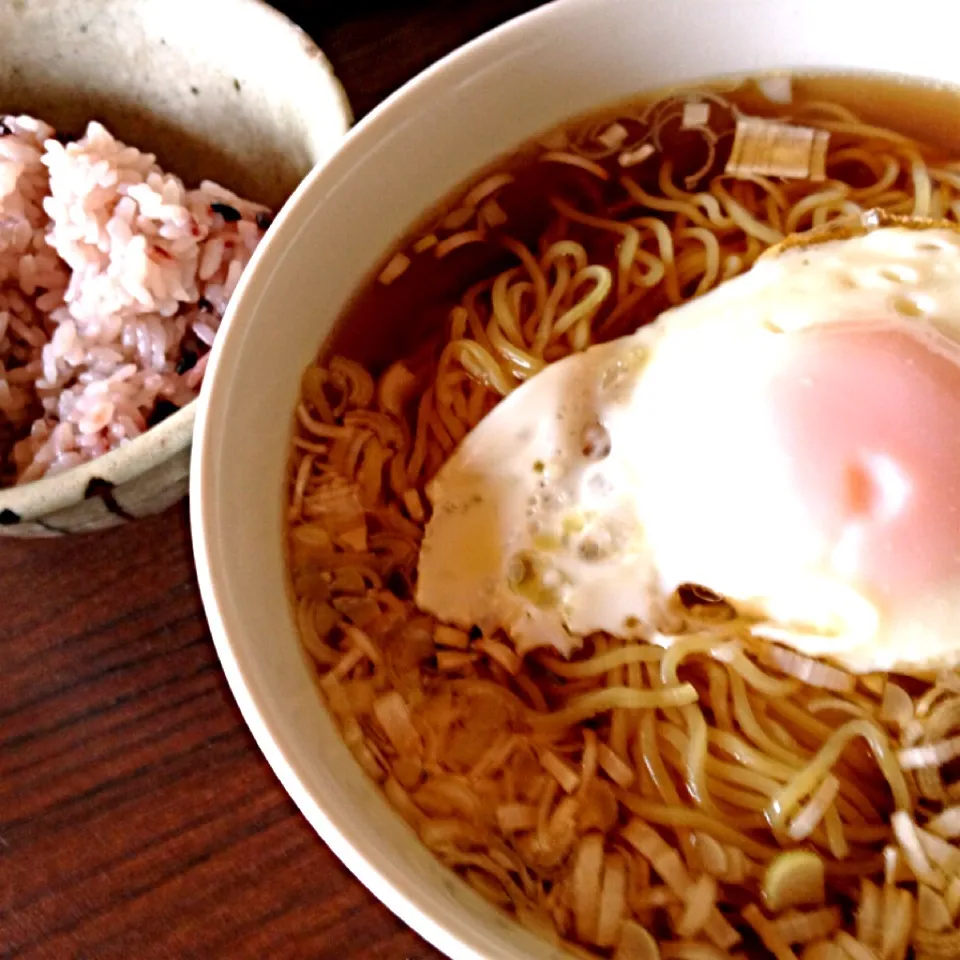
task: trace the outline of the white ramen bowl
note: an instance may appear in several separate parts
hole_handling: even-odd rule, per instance
[[[280,780],[322,838],[369,889],[420,934],[456,960],[499,958],[546,960],[567,955],[516,925],[437,863],[353,760],[318,695],[299,644],[290,605],[284,558],[285,470],[300,377],[352,294],[410,224],[477,169],[563,119],[654,88],[719,76],[780,69],[884,71],[958,84],[960,69],[954,35],[934,27],[943,8],[938,0],[914,0],[907,14],[901,0],[875,0],[867,12],[858,0],[603,0],[560,0],[474,41],[411,82],[353,130],[333,158],[304,182],[277,221],[237,292],[213,352],[198,420],[191,488],[194,543],[202,594],[224,670],[246,720]]]

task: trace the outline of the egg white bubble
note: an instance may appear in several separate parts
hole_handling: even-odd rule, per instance
[[[960,662],[960,580],[948,579],[910,595],[884,596],[858,580],[859,530],[853,521],[839,535],[816,524],[798,484],[795,452],[784,445],[776,418],[757,397],[787,369],[805,331],[855,328],[903,331],[960,364],[960,232],[885,226],[855,237],[787,249],[759,260],[750,271],[666,313],[636,333],[553,363],[505,398],[464,440],[427,488],[434,510],[422,544],[417,591],[418,606],[453,624],[505,630],[520,652],[546,644],[569,656],[592,631],[624,637],[650,637],[667,599],[683,582],[701,584],[726,598],[766,635],[808,654],[832,658],[852,670],[923,669]],[[898,511],[912,494],[911,481],[882,450],[867,450],[858,464],[877,491],[877,511]]]

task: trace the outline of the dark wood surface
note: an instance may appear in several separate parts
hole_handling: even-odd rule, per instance
[[[322,844],[287,797],[253,743],[226,687],[208,634],[194,578],[185,507],[101,535],[46,541],[0,540],[0,957],[148,960],[177,957],[336,958],[420,960],[439,956],[369,895]],[[433,60],[483,31],[534,5],[530,0],[445,0],[422,2],[281,0],[277,4],[311,32],[332,59],[359,117]]]

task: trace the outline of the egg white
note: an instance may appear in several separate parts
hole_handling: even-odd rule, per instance
[[[752,401],[750,371],[777,370],[791,349],[791,336],[811,327],[836,323],[900,325],[932,341],[960,342],[960,232],[885,226],[856,236],[784,249],[706,295],[669,311],[634,334],[554,363],[511,394],[467,436],[427,489],[434,511],[421,548],[417,604],[450,623],[507,631],[520,652],[547,644],[568,655],[594,630],[625,637],[650,635],[666,599],[681,583],[699,583],[724,596],[769,635],[805,653],[829,657],[856,671],[902,668],[924,669],[960,660],[960,582],[894,605],[845,574],[842,551],[810,523],[800,497],[792,496],[793,464],[777,443],[768,410]],[[761,442],[765,453],[740,466]]]

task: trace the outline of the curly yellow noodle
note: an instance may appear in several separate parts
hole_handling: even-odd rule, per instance
[[[733,223],[722,212],[719,204],[713,196],[700,194],[693,196],[677,189],[665,197],[656,197],[648,193],[628,176],[622,178],[622,183],[627,192],[638,204],[647,209],[668,214],[679,214],[687,217],[694,223],[705,228],[726,226]],[[705,217],[697,208],[697,202],[708,212]],[[710,201],[708,206],[705,201]]]
[[[700,748],[674,727],[666,727],[660,731],[664,741],[662,755],[666,763],[674,769],[699,808],[743,830],[761,830],[767,827],[764,811],[766,799],[763,795],[739,788],[726,779],[711,776],[713,769],[710,758],[704,755],[703,763],[693,762],[693,754]],[[729,809],[724,809],[712,801],[714,797],[728,805]],[[691,773],[696,779],[691,783]]]
[[[728,762],[708,752],[705,758],[705,771],[712,780],[742,787],[747,791],[755,793],[759,796],[767,798],[780,787],[783,781],[765,775],[753,769]],[[686,736],[678,727],[668,724],[662,724],[658,730],[665,743],[670,744],[677,754],[682,756],[685,750]]]
[[[573,679],[599,676],[621,666],[642,662],[656,662],[662,660],[663,652],[659,647],[639,645],[626,646],[594,656],[587,660],[570,662],[557,657],[541,653],[538,657],[540,663],[557,676]]]
[[[503,242],[507,249],[520,259],[532,282],[535,290],[537,309],[542,310],[547,294],[547,282],[540,265],[537,260],[530,252],[526,246],[508,236],[503,238]]]
[[[849,188],[845,185],[835,185],[831,184],[799,201],[790,209],[784,225],[784,232],[789,234],[801,231],[804,227],[806,217],[810,214],[811,221],[809,226],[820,225],[815,222],[814,217],[818,210],[839,206],[845,201],[849,193]]]
[[[664,270],[664,285],[666,294],[671,304],[677,304],[683,299],[679,286],[675,258],[675,250],[673,234],[669,227],[661,220],[651,217],[641,217],[630,221],[634,227],[641,228],[652,235],[656,242],[659,258]]]
[[[771,698],[784,698],[796,693],[800,686],[800,682],[794,679],[778,679],[767,674],[739,649],[735,648],[732,652],[729,660],[732,670],[738,674],[753,688]]]
[[[739,228],[765,245],[774,245],[783,239],[783,233],[758,220],[741,204],[736,200],[721,182],[717,180],[711,185],[711,191],[731,219]]]
[[[733,712],[734,719],[742,732],[757,748],[764,750],[767,754],[793,767],[801,767],[805,757],[782,746],[762,728],[755,715],[750,704],[746,684],[742,676],[735,671],[731,671],[730,677]]]
[[[530,345],[531,352],[538,357],[543,357],[547,346],[550,341],[559,304],[566,296],[573,274],[566,257],[556,257],[551,264],[555,278],[542,311],[531,316],[528,328],[523,332]],[[560,244],[554,244],[548,251],[545,260],[553,249]]]
[[[712,663],[707,666],[709,689],[709,700],[714,716],[715,723],[720,729],[730,731],[733,726],[730,710],[729,691],[729,674],[720,664]]]
[[[513,376],[519,380],[525,380],[541,370],[544,365],[543,360],[533,354],[523,347],[513,343],[502,327],[505,321],[512,333],[513,319],[498,311],[496,306],[486,329],[492,354],[499,357]]]
[[[680,666],[687,658],[705,654],[712,655],[729,648],[730,642],[729,638],[711,633],[702,633],[689,635],[675,640],[666,649],[662,657],[660,665],[660,680],[665,685],[675,685],[679,683],[678,672]]]
[[[578,300],[575,305],[561,315],[555,320],[551,338],[561,337],[578,324],[590,320],[605,300],[612,287],[612,278],[609,270],[599,265],[584,267],[572,279],[570,286],[571,293],[586,284],[592,284],[592,288],[587,295]],[[579,349],[584,349],[587,344],[583,344]]]
[[[792,813],[801,797],[810,793],[825,773],[835,764],[846,745],[855,737],[862,737],[870,747],[885,778],[891,789],[897,809],[910,811],[914,804],[905,778],[887,738],[876,725],[865,720],[855,719],[834,732],[818,753],[799,775],[793,778],[787,786],[771,798],[768,814],[772,824],[782,826],[788,816]]]
[[[704,809],[717,811],[712,799],[707,784],[705,763],[708,747],[708,727],[702,711],[697,705],[692,704],[680,709],[688,730],[689,740],[685,756],[686,780],[687,788],[694,802]]]
[[[736,228],[731,219],[725,215],[718,200],[708,192],[692,192],[684,190],[672,182],[672,164],[666,161],[659,171],[658,184],[664,196],[680,202],[676,212],[707,229],[711,229],[720,236]],[[661,202],[647,194],[634,183],[625,181],[624,186],[635,201],[644,202],[645,197],[657,202]],[[706,221],[699,213],[700,208],[705,213]]]
[[[680,242],[691,240],[703,245],[701,249],[689,248],[678,261],[678,274],[681,279],[681,286],[686,286],[687,278],[700,277],[692,296],[698,296],[715,286],[719,276],[721,251],[718,239],[709,231],[695,226],[678,231],[677,236]]]
[[[522,284],[516,282],[521,272],[518,268],[501,273],[494,283],[491,293],[491,304],[492,316],[496,323],[498,331],[512,346],[523,348],[525,344],[518,311],[519,304],[516,297],[511,296],[511,292],[522,289]],[[496,349],[496,343],[491,336],[491,343]]]
[[[618,798],[627,809],[651,823],[661,824],[672,828],[683,827],[693,830],[698,830],[740,849],[749,856],[760,861],[768,861],[778,852],[778,848],[758,842],[742,832],[727,824],[699,811],[671,802],[656,801],[632,795],[622,790],[617,790]]]
[[[629,307],[630,296],[642,296],[646,288],[656,287],[664,278],[666,274],[666,268],[663,262],[656,256],[642,249],[638,249],[634,255],[634,261],[629,278],[635,286],[639,286],[641,290],[636,290],[625,298],[618,305],[616,309],[626,311]],[[645,267],[646,271],[639,269],[639,265]]]
[[[461,440],[504,397],[547,364],[636,326],[744,271],[782,236],[878,206],[897,213],[960,217],[960,164],[900,134],[863,123],[844,106],[806,101],[770,111],[831,132],[824,182],[726,176],[716,171],[694,183],[664,138],[663,155],[634,168],[620,166],[615,156],[644,142],[651,116],[628,112],[619,134],[606,119],[573,131],[562,148],[531,147],[536,182],[562,184],[543,191],[543,223],[533,232],[514,212],[512,191],[525,191],[523,170],[490,174],[450,207],[409,254],[442,278],[463,263],[466,278],[450,304],[447,323],[395,364],[388,389],[357,361],[335,357],[312,366],[303,376],[287,478],[290,567],[296,625],[348,749],[430,848],[480,893],[577,956],[621,959],[619,931],[636,927],[653,932],[663,958],[750,955],[748,908],[762,907],[772,929],[794,930],[805,912],[843,916],[836,943],[853,944],[861,878],[911,906],[890,912],[905,960],[918,960],[937,934],[919,928],[920,894],[908,866],[920,856],[952,905],[960,902],[958,841],[933,835],[928,824],[960,799],[952,768],[903,772],[898,751],[960,736],[960,689],[954,678],[924,680],[907,696],[914,718],[901,729],[882,714],[884,677],[869,677],[842,693],[811,686],[783,672],[743,621],[708,621],[693,610],[675,623],[651,626],[656,644],[593,634],[570,660],[540,649],[520,658],[505,635],[441,625],[414,605],[418,550],[431,509],[425,486]],[[812,856],[823,874],[823,901],[779,913],[760,896],[770,869],[796,851]],[[713,920],[691,933],[682,924],[697,890],[713,890]],[[896,809],[915,819],[920,852],[903,847],[903,820],[895,836],[890,818]],[[599,943],[582,917],[602,907],[606,932]],[[676,100],[657,122],[678,124],[683,106]],[[732,130],[710,131],[710,150],[729,143]],[[805,839],[797,843],[787,833],[803,810]],[[727,927],[744,942],[721,947],[715,938]],[[639,844],[654,837],[647,856],[626,840],[627,823]],[[884,885],[884,850],[898,878]],[[409,274],[381,293],[388,305]],[[478,279],[471,262],[499,264]]]
[[[474,340],[457,340],[450,343],[445,347],[442,362],[456,359],[476,381],[494,390],[501,396],[507,396],[514,388],[515,384],[511,382],[499,364],[497,364],[491,353]]]

